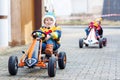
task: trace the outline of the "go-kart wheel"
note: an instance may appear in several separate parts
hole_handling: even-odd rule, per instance
[[[103,38],[103,46],[106,46],[107,44],[107,38]]]
[[[56,66],[57,68],[56,59],[55,57],[51,57],[49,58],[48,67],[48,74],[50,77],[54,77],[56,73]]]
[[[18,70],[18,60],[17,56],[10,56],[9,58],[8,65],[8,69],[10,74],[12,75],[16,75]]]
[[[80,39],[79,42],[79,48],[83,48],[83,39]]]
[[[90,45],[86,44],[84,45],[87,47]]]
[[[67,59],[66,54],[65,52],[60,52],[58,58],[58,64],[60,69],[64,69],[66,67],[66,63]]]
[[[103,42],[101,38],[99,40],[99,48],[102,48],[103,46]]]

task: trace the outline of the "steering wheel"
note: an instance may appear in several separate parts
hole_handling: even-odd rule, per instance
[[[33,39],[34,37],[35,39],[38,38],[44,39],[47,35],[42,31],[40,30],[36,30],[32,32]]]

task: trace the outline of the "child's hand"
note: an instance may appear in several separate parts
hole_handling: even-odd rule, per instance
[[[50,35],[46,35],[48,36],[44,39],[47,40],[51,38],[51,36]]]
[[[93,28],[89,28],[88,31],[89,31]]]

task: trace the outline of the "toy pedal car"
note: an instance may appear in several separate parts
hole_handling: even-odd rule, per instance
[[[53,52],[52,56],[50,56],[44,53],[46,52],[42,51],[42,39],[46,37],[46,34],[44,32],[40,31],[35,31],[32,33],[33,39],[33,41],[31,45],[27,51],[28,52],[22,51],[23,54],[21,58],[20,59],[19,64],[18,61],[18,57],[16,56],[10,56],[8,62],[8,70],[11,76],[12,75],[16,75],[18,71],[18,68],[23,68],[21,67],[27,66],[29,68],[39,67],[43,68],[47,68],[48,70],[48,74],[50,77],[54,77],[56,73],[57,64],[56,61],[58,61],[58,65],[60,69],[64,69],[66,66],[66,59],[67,61],[66,53],[64,52],[59,52],[58,54],[58,50],[53,51]],[[36,36],[36,32],[38,32],[42,35],[38,37],[39,36]],[[33,52],[34,53],[36,53],[35,56],[34,54],[35,58],[31,56],[33,56]],[[42,37],[43,36],[45,37]]]
[[[90,32],[87,38],[85,38],[79,39],[79,48],[83,48],[84,43],[86,47],[90,46],[88,45],[99,44],[99,48],[103,48],[101,47],[106,46],[107,42],[107,38],[103,38],[101,37],[98,39],[95,33],[95,29],[93,27],[90,31]]]

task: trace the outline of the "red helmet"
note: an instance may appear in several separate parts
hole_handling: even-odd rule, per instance
[[[90,22],[89,27],[92,28],[94,27],[94,22]]]

